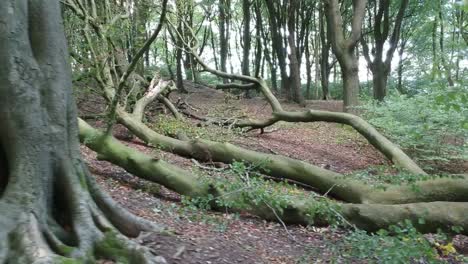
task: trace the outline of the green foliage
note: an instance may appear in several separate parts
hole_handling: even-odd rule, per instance
[[[389,231],[381,230],[374,234],[369,234],[361,230],[356,230],[350,233],[338,247],[340,250],[340,254],[343,259],[350,259],[367,260],[371,263],[409,263],[413,262],[428,263],[438,263],[436,252],[428,241],[409,222],[396,226],[392,226]]]
[[[107,258],[123,264],[126,263],[144,263],[144,259],[143,256],[139,255],[137,251],[128,248],[128,246],[116,232],[109,231],[104,234],[104,238],[100,242],[96,244],[95,253],[97,257]]]
[[[466,138],[468,138],[468,93],[467,89],[461,89],[449,91],[433,90],[410,97],[401,95],[390,95],[384,103],[378,103],[374,101],[369,101],[363,106],[365,118],[373,125],[381,131],[392,140],[400,145],[405,149],[410,151],[413,156],[420,160],[432,160],[447,161],[453,159],[468,159]]]
[[[273,208],[280,211],[287,205],[291,198],[299,193],[294,187],[284,182],[275,182],[271,180],[266,180],[260,177],[259,172],[264,166],[265,161],[259,164],[247,165],[242,162],[234,162],[227,173],[227,177],[218,177],[214,179],[204,179],[211,183],[215,189],[222,190],[223,195],[216,197],[209,195],[205,197],[194,198],[190,199],[189,204],[194,205],[199,208],[205,209],[209,209],[213,206],[222,207],[229,209],[244,209],[248,210],[255,206],[267,204]]]
[[[381,264],[414,263],[447,263],[440,258],[436,249],[436,245],[432,243],[422,234],[417,231],[408,220],[398,225],[390,227],[388,231],[382,230],[375,233],[368,233],[362,230],[356,229],[346,233],[341,240],[337,241],[336,234],[340,233],[340,230],[330,230],[331,237],[324,242],[324,247],[331,252],[322,256],[319,255],[318,249],[311,248],[310,252],[302,257],[298,263],[322,263],[322,261],[329,263],[377,263]]]
[[[310,192],[301,189],[284,181],[279,182],[263,178],[259,171],[265,171],[264,165],[270,161],[266,160],[257,164],[248,165],[242,162],[234,162],[226,175],[217,177],[210,176],[210,178],[202,177],[203,180],[209,183],[217,190],[221,190],[221,195],[217,196],[210,194],[204,197],[188,198],[182,199],[185,206],[194,210],[199,209],[224,208],[228,211],[256,211],[263,210],[267,212],[272,213],[278,217],[293,205],[298,206],[305,210],[298,213],[306,213],[310,219],[316,219],[321,222],[340,224],[340,219],[336,203]]]
[[[421,181],[431,180],[439,178],[451,178],[455,179],[462,178],[462,176],[444,175],[420,175],[414,174],[394,166],[372,166],[363,170],[357,171],[346,175],[345,177],[347,177],[361,181],[371,186],[378,188],[385,188],[386,184],[395,185],[412,184]]]

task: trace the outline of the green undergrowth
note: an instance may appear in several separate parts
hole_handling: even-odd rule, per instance
[[[445,178],[460,179],[464,177],[458,176],[445,174],[431,175],[422,175],[414,174],[403,169],[393,166],[384,165],[382,166],[372,166],[367,168],[363,170],[353,172],[345,175],[344,177],[360,181],[374,187],[378,188],[382,188],[388,185],[401,185],[406,184],[410,185],[420,181],[435,180],[433,179]]]
[[[446,163],[452,160],[468,160],[468,94],[466,88],[460,88],[449,91],[445,88],[441,89],[432,88],[423,93],[412,96],[398,95],[389,95],[384,103],[369,100],[361,106],[365,119],[383,133],[391,140],[399,145],[411,154],[411,156],[424,163],[430,164],[434,162],[441,163]]]
[[[387,230],[381,230],[375,233],[368,233],[365,231],[357,229],[346,231],[342,234],[343,230],[331,228],[328,235],[328,239],[324,240],[324,246],[328,252],[325,256],[316,249],[312,249],[297,262],[301,264],[310,263],[322,263],[322,261],[329,263],[377,263],[381,264],[432,263],[466,263],[468,259],[462,255],[458,254],[451,241],[451,237],[441,232],[436,234],[428,235],[423,235],[416,230],[409,220],[398,225],[392,226]]]
[[[259,171],[264,169],[264,163],[248,165],[242,162],[234,162],[231,166],[229,170],[222,174],[208,176],[201,176],[201,180],[208,184],[211,184],[216,190],[220,190],[221,195],[215,196],[210,194],[204,197],[188,198],[183,198],[183,202],[186,206],[199,209],[209,210],[214,208],[223,209],[227,212],[232,211],[237,212],[241,211],[251,212],[255,212],[259,210],[266,210],[275,215],[279,218],[287,210],[291,209],[291,205],[297,205],[304,209],[308,215],[308,219],[320,219],[320,221],[339,224],[341,219],[337,212],[338,210],[338,204],[313,192],[307,191],[297,186],[286,181],[275,181],[269,178],[265,178]]]
[[[230,142],[240,135],[241,131],[240,129],[234,129],[236,128],[228,129],[214,125],[207,125],[199,126],[185,119],[181,120],[175,118],[170,116],[162,115],[158,115],[156,121],[149,126],[158,133],[166,135],[174,136],[181,132],[185,133],[189,138],[194,139],[204,139],[216,141],[221,142]]]

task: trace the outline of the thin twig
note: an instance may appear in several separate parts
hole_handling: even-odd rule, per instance
[[[285,223],[284,222],[277,213],[275,209],[269,204],[267,202],[263,201],[272,211],[277,219],[283,227],[285,231],[288,235],[288,236],[291,240],[296,241],[295,237],[294,237],[288,229]]]

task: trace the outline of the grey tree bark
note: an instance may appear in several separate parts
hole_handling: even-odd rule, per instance
[[[122,235],[138,236],[141,231],[158,230],[156,226],[135,217],[114,203],[108,196],[101,192],[89,174],[80,156],[76,112],[71,90],[71,74],[59,3],[58,1],[36,0],[5,0],[0,3],[0,84],[0,210],[0,263],[53,263],[78,259],[85,262],[101,258],[126,261],[132,263],[156,263],[148,251],[138,246]]]
[[[340,6],[337,0],[328,0],[324,2],[325,6],[325,13],[327,20],[327,28],[329,33],[332,49],[340,65],[341,73],[342,71],[344,111],[351,111],[351,107],[356,106],[358,103],[359,88],[358,65],[358,61],[355,52],[362,33],[361,29],[366,7],[367,0],[353,0],[353,15],[351,21],[351,32],[348,38],[345,37],[345,27],[340,10]]]
[[[391,23],[390,18],[391,1],[387,0],[380,0],[378,3],[378,11],[374,14],[373,35],[373,59],[371,59],[368,45],[365,39],[361,38],[364,56],[368,64],[373,76],[373,84],[374,98],[382,102],[387,94],[387,82],[391,69],[391,63],[394,53],[397,49],[402,25],[406,9],[409,1],[405,0],[401,1],[395,20],[393,24],[393,29],[390,36]],[[386,44],[390,45],[384,53],[384,46]],[[374,5],[377,5],[377,1],[375,1]]]

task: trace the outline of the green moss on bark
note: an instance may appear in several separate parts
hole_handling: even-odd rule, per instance
[[[101,258],[110,259],[118,263],[127,264],[135,264],[146,263],[145,259],[133,249],[129,249],[129,247],[122,240],[117,233],[110,231],[111,232],[106,232],[104,238],[96,245],[94,254],[95,253],[96,257]]]

